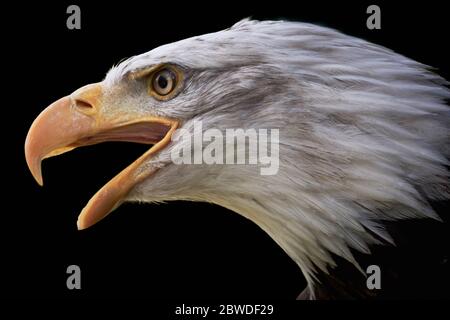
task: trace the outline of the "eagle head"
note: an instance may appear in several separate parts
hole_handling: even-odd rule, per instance
[[[427,201],[449,198],[447,159],[449,154],[450,114],[444,100],[450,97],[445,81],[425,66],[382,47],[328,28],[297,22],[243,20],[228,29],[175,42],[123,61],[109,71],[103,81],[85,86],[53,103],[39,115],[30,128],[25,145],[26,160],[35,179],[42,185],[41,160],[83,146],[109,141],[126,141],[148,144],[153,146],[99,190],[82,211],[78,220],[78,229],[89,228],[125,201],[155,202],[171,200],[185,200],[211,202],[230,209],[253,221],[273,238],[299,266],[305,276],[313,299],[317,271],[334,266],[333,255],[341,257],[357,266],[351,250],[369,253],[369,244],[392,241],[382,221],[424,217],[438,218]],[[241,127],[241,135],[250,129],[276,129],[279,133],[277,144],[279,161],[275,175],[261,175],[262,164],[195,163],[174,163],[172,154],[196,145],[178,135],[179,131],[194,132],[196,123],[202,123],[202,130],[224,131]],[[223,139],[223,148],[234,148],[234,142]],[[249,144],[256,137],[248,135]]]

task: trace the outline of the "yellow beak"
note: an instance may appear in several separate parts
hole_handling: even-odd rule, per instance
[[[25,143],[25,155],[28,166],[36,181],[42,186],[43,182],[41,170],[41,160],[58,155],[78,147],[109,141],[123,141],[154,144],[150,149],[101,188],[88,203],[79,216],[77,224],[79,230],[87,228],[99,221],[121,204],[126,196],[134,186],[158,169],[150,169],[142,173],[137,170],[146,160],[165,147],[170,142],[172,133],[178,127],[178,121],[172,119],[160,117],[136,115],[124,112],[113,115],[105,111],[106,107],[103,103],[103,91],[101,82],[82,87],[69,96],[64,97],[48,106],[35,120],[29,130]]]

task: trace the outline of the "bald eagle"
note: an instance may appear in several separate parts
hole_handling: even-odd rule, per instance
[[[449,199],[450,113],[446,101],[450,96],[446,81],[428,67],[380,46],[327,28],[305,23],[278,21],[257,21],[245,19],[228,29],[175,42],[125,60],[110,70],[103,81],[85,86],[53,103],[38,116],[29,130],[25,144],[26,161],[35,179],[42,185],[41,161],[79,147],[109,141],[124,141],[151,144],[151,148],[98,191],[79,215],[77,227],[84,230],[99,221],[125,201],[156,202],[172,200],[204,201],[223,206],[251,220],[266,232],[299,266],[308,284],[302,298],[315,299],[321,284],[317,276],[320,271],[331,275],[338,257],[360,268],[352,252],[370,253],[369,246],[377,243],[392,244],[391,236],[385,227],[385,221],[422,218],[440,219],[430,206],[429,201]],[[203,129],[252,128],[279,128],[279,171],[273,175],[261,175],[257,165],[173,164],[170,153],[183,141],[172,139],[178,128],[192,131],[196,121],[202,121]]]

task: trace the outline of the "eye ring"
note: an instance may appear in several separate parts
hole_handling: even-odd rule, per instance
[[[173,66],[163,66],[151,74],[148,80],[148,86],[149,94],[159,100],[168,100],[174,97],[179,91],[180,84],[182,76],[181,72]]]

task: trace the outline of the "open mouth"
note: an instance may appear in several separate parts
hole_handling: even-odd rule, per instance
[[[28,166],[33,176],[39,184],[43,185],[41,170],[41,160],[64,153],[78,147],[113,141],[130,142],[152,145],[147,151],[102,187],[91,199],[79,215],[77,223],[78,229],[85,229],[102,219],[122,203],[124,199],[134,186],[155,172],[158,168],[146,168],[146,170],[139,170],[143,163],[166,147],[170,143],[172,134],[179,124],[176,120],[162,117],[136,115],[135,119],[130,121],[128,117],[121,116],[107,117],[102,112],[99,84],[87,86],[77,91],[71,96],[65,97],[55,102],[48,107],[35,119],[28,133],[25,144],[25,155]],[[89,107],[89,113],[84,112],[87,103]],[[76,98],[72,97],[76,92]],[[82,101],[80,109],[79,101]]]
[[[162,123],[147,121],[142,122],[127,124],[104,132],[100,132],[96,135],[86,137],[81,139],[74,144],[74,146],[83,146],[95,144],[109,141],[120,142],[129,142],[154,145],[162,140],[167,134],[170,129],[171,128]]]

